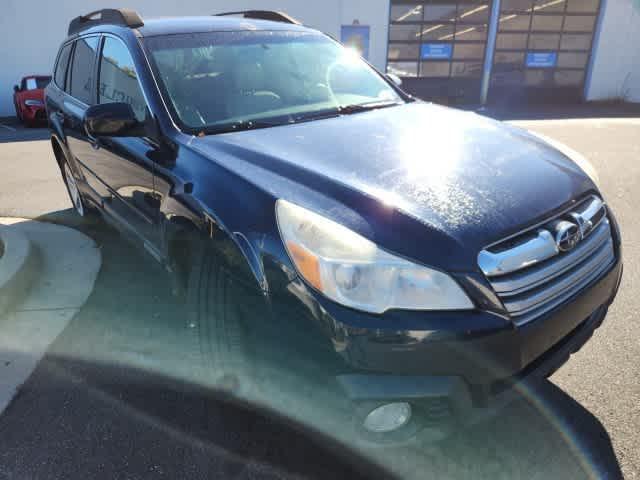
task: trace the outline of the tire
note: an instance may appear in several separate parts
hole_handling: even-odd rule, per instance
[[[19,122],[22,123],[23,123],[23,119],[22,114],[17,102],[14,101],[14,105],[16,113],[16,116]]]
[[[186,297],[189,327],[198,337],[205,383],[215,388],[237,393],[254,384],[256,377],[257,367],[254,350],[252,346],[251,322],[258,318],[264,318],[264,300],[257,290],[238,281],[213,247],[199,247],[192,250]]]
[[[327,358],[316,353],[318,346],[290,334],[297,315],[297,310],[273,310],[258,288],[234,275],[235,268],[223,260],[212,239],[205,239],[203,248],[199,240],[189,241],[184,239],[173,246],[185,257],[175,262],[190,264],[185,296],[187,327],[193,336],[191,343],[200,352],[198,383],[220,395],[271,409],[311,427],[320,427],[330,420],[337,435],[351,441],[365,442],[364,438],[353,422],[356,407],[346,396],[335,380],[336,370],[326,362]],[[405,443],[411,440],[413,431],[405,436],[396,435],[382,444],[386,447],[400,440]],[[220,426],[207,421],[220,411],[215,401],[211,405],[213,415],[205,420],[207,427],[214,431]],[[303,327],[305,338],[315,333]],[[368,446],[380,444],[367,440],[364,444]],[[333,358],[334,352],[327,350],[326,354]]]

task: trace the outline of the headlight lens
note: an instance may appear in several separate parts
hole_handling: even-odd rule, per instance
[[[43,101],[39,100],[30,99],[25,101],[25,105],[27,106],[40,107],[44,106],[44,105]]]
[[[375,244],[343,226],[308,210],[280,199],[275,206],[279,228],[287,250],[299,273],[310,285],[337,303],[360,310],[373,313],[382,313],[391,309],[418,310],[464,310],[473,309],[473,304],[458,284],[449,276],[441,272],[415,264],[379,249]]]
[[[554,148],[562,153],[576,163],[591,179],[595,185],[599,187],[600,179],[596,169],[590,161],[583,155],[566,145],[562,143],[537,132],[529,131],[529,133],[537,137]]]

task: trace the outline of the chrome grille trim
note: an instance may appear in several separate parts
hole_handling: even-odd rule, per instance
[[[585,279],[602,265],[611,263],[613,259],[613,243],[609,241],[601,247],[592,259],[582,262],[578,268],[574,270],[568,275],[547,284],[543,288],[535,289],[535,292],[528,291],[518,297],[511,297],[504,302],[506,308],[514,315],[522,315],[536,308],[546,301],[561,294],[565,290],[571,288],[575,285],[582,284]]]
[[[525,315],[516,318],[514,322],[519,326],[526,324],[547,312],[557,307],[578,293],[607,272],[615,263],[615,257],[613,257],[611,262],[603,264],[599,269],[594,272],[580,284],[572,288],[543,306]]]
[[[558,259],[555,262],[545,263],[522,272],[517,273],[508,277],[492,279],[492,284],[497,294],[508,296],[517,295],[524,290],[528,290],[552,279],[572,269],[578,263],[582,261],[611,238],[608,220],[600,225],[597,230],[574,250]]]
[[[495,244],[481,252],[478,257],[478,264],[515,323],[519,325],[526,323],[556,307],[584,289],[610,268],[616,262],[610,224],[606,214],[606,207],[600,198],[592,196],[549,221],[544,225],[538,225],[522,233]],[[562,243],[560,232],[567,221],[579,226],[574,231],[579,241],[575,247]]]
[[[478,258],[479,265],[482,271],[487,275],[492,276],[503,275],[520,270],[548,259],[558,254],[557,246],[551,233],[545,230],[539,230],[535,237],[520,244],[509,250],[494,253],[486,250],[482,251]]]

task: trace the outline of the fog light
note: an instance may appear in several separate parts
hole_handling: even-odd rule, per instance
[[[364,427],[369,431],[375,433],[386,433],[394,431],[406,425],[411,418],[412,410],[410,404],[402,402],[383,405],[371,411],[364,420]]]

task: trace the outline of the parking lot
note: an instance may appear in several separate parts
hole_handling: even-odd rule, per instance
[[[310,453],[313,447],[289,432],[264,424],[260,433],[235,409],[229,416],[222,405],[211,415],[185,393],[173,394],[135,390],[135,377],[127,377],[127,388],[115,381],[104,381],[105,375],[121,380],[122,373],[69,364],[67,353],[82,359],[113,353],[145,364],[158,353],[179,378],[189,339],[171,320],[178,314],[155,266],[129,248],[113,231],[99,225],[85,225],[68,212],[70,205],[44,129],[26,129],[7,122],[0,126],[0,216],[25,217],[69,225],[91,236],[102,248],[103,266],[89,301],[56,341],[11,406],[0,417],[0,478],[38,478],[48,471],[51,478],[115,477],[126,472],[129,478],[155,476],[205,478],[215,471],[221,474],[239,456],[257,458],[251,470],[237,476],[245,478],[261,471],[280,479],[282,471],[264,470],[266,464],[283,458],[292,441],[299,445],[292,451],[297,458],[284,461],[284,472],[302,473],[311,467],[316,478],[345,474],[346,470],[323,470],[327,457]],[[590,342],[536,392],[529,392],[499,415],[441,444],[407,447],[407,451],[388,453],[390,462],[410,462],[412,473],[430,471],[434,478],[582,478],[586,476],[640,478],[640,325],[640,224],[637,213],[640,197],[640,117],[625,109],[617,116],[615,108],[604,112],[578,108],[574,114],[549,110],[532,115],[495,112],[499,118],[518,118],[514,123],[565,143],[590,159],[599,172],[604,197],[616,213],[623,233],[625,272],[621,291],[605,322]],[[117,299],[117,315],[107,314],[113,301]],[[227,431],[234,430],[240,438],[230,438]]]

